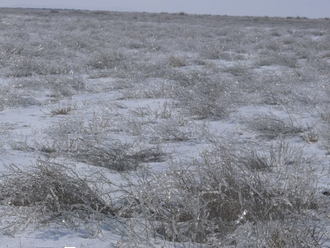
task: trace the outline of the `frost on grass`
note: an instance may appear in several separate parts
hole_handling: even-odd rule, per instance
[[[43,93],[47,92],[48,96],[59,97],[69,97],[73,95],[78,94],[86,90],[85,83],[86,83],[82,76],[74,75],[52,75],[38,76],[34,75],[30,77],[16,78],[11,78],[7,85],[3,86],[0,89],[1,91],[6,92],[3,96],[8,96],[7,98],[11,97],[15,99],[25,95],[33,95],[37,93]],[[37,105],[35,103],[29,105]],[[36,102],[36,100],[33,101]],[[27,106],[27,104],[24,105]]]
[[[120,52],[111,52],[113,51],[107,52],[101,51],[99,52],[94,52],[91,57],[87,63],[87,66],[91,68],[92,69],[109,69],[126,65],[122,62],[126,59],[124,54]]]
[[[262,159],[265,167],[272,168],[269,172],[254,169],[256,162],[260,165],[260,159],[253,154],[248,155],[241,159],[242,154],[245,150],[240,151],[231,146],[230,143],[216,143],[212,149],[205,151],[189,165],[176,164],[166,173],[158,175],[152,174],[152,177],[148,178],[149,171],[140,176],[137,183],[130,182],[133,187],[130,195],[126,198],[126,203],[121,212],[126,217],[134,217],[146,221],[144,227],[153,237],[175,242],[182,242],[203,243],[211,245],[227,245],[233,242],[239,242],[235,237],[230,235],[240,228],[244,229],[246,224],[251,223],[255,232],[259,223],[269,223],[275,221],[282,223],[289,215],[293,218],[308,217],[308,210],[318,208],[318,202],[315,196],[317,179],[313,172],[312,160],[304,157],[301,147],[291,147],[284,141],[278,141]],[[302,170],[305,170],[304,175],[296,173]],[[261,238],[263,234],[254,233],[260,236],[254,238]],[[137,233],[130,233],[136,237],[140,235]]]
[[[46,109],[48,110],[50,115],[53,116],[60,115],[64,115],[73,114],[77,109],[77,104],[73,102],[63,102],[56,105],[51,105]]]
[[[294,136],[298,134],[303,132],[303,127],[297,123],[297,120],[292,118],[284,119],[277,116],[271,113],[270,114],[256,115],[252,117],[252,118],[248,120],[247,124],[250,129],[259,133],[261,137],[264,137],[268,139],[274,139],[283,136]]]
[[[1,92],[0,99],[0,110],[3,110],[7,108],[23,107],[27,107],[35,105],[41,105],[41,102],[40,102],[34,98],[25,93],[17,92],[8,85],[3,85],[5,86],[0,86],[0,94]]]
[[[233,95],[232,86],[229,82],[210,77],[207,73],[196,70],[187,73],[183,72],[172,75],[172,79],[175,79],[177,85],[173,92],[174,92],[175,98],[179,100],[178,106],[189,116],[191,116],[196,119],[225,119],[230,113],[234,111],[236,100]]]
[[[275,140],[284,139],[299,141],[320,154],[325,151],[316,148],[319,139],[324,147],[329,147],[329,122],[328,118],[329,90],[329,22],[324,19],[213,16],[163,13],[159,14],[54,10],[1,9],[0,45],[0,71],[5,80],[0,81],[0,113],[4,123],[0,128],[2,155],[21,154],[47,157],[48,161],[25,170],[13,166],[2,178],[9,195],[0,190],[8,218],[7,227],[12,229],[30,223],[50,223],[66,215],[67,225],[76,226],[69,220],[76,219],[80,223],[97,223],[91,216],[107,216],[89,204],[89,200],[103,204],[67,167],[50,163],[49,159],[58,158],[83,162],[92,168],[127,178],[118,183],[121,201],[118,210],[128,234],[122,247],[151,247],[155,237],[165,246],[172,241],[181,242],[182,246],[293,247],[297,246],[314,247],[320,244],[321,226],[328,226],[328,216],[321,224],[317,218],[311,219],[310,214],[321,214],[326,203],[315,200],[313,161],[304,157],[301,149]],[[213,139],[220,134],[204,128],[208,122],[211,128],[231,128],[238,121],[233,113],[236,108],[249,104],[257,108],[288,109],[307,123],[318,123],[313,127],[304,127],[292,117],[271,114],[257,115],[245,121],[249,137],[252,132],[267,139],[257,139],[258,147],[252,146],[244,132],[231,142]],[[186,156],[180,148],[204,151],[194,160],[169,163],[164,147],[173,152],[176,162]],[[26,108],[38,111],[25,118],[10,116],[10,108],[17,108],[24,116]],[[148,102],[167,101],[163,105],[130,109],[133,104],[141,105],[146,98]],[[37,106],[43,103],[52,117],[42,115]],[[117,107],[105,102],[117,95]],[[66,198],[78,201],[80,207],[74,206]],[[106,106],[88,104],[94,101],[106,103]],[[95,175],[82,179],[90,184]],[[49,103],[67,101],[68,105]],[[35,187],[34,181],[44,187],[40,189]],[[112,177],[105,184],[110,185]],[[70,195],[73,190],[78,194]],[[46,185],[46,179],[52,184]]]
[[[154,162],[161,162],[165,160],[165,153],[158,147],[144,148],[140,147],[139,150],[134,149],[133,144],[125,144],[118,141],[107,145],[99,146],[94,145],[90,144],[83,144],[83,148],[76,153],[72,154],[77,160],[89,164],[102,167],[120,172],[135,170],[141,163]]]
[[[161,145],[146,145],[144,141],[138,138],[129,142],[124,142],[119,139],[114,137],[113,133],[116,126],[105,116],[100,116],[96,114],[91,119],[85,122],[82,118],[71,118],[65,121],[61,121],[48,131],[48,141],[36,142],[39,151],[48,156],[61,156],[68,157],[80,162],[95,166],[102,167],[119,172],[134,170],[142,163],[155,162],[161,162],[165,161],[167,156]]]
[[[31,226],[42,226],[53,222],[66,225],[70,228],[75,229],[86,222],[90,222],[97,221],[102,222],[102,220],[115,214],[114,210],[109,203],[105,202],[99,194],[91,188],[86,179],[82,178],[71,168],[65,165],[43,161],[39,161],[29,168],[21,169],[14,164],[8,165],[8,171],[1,175],[1,182],[0,199],[1,205],[5,207],[1,213],[4,225],[1,229],[14,235],[16,231],[21,231]]]
[[[9,123],[0,123],[0,154],[4,153],[7,150],[3,147],[8,143],[6,142],[9,138],[9,130],[13,128],[12,127]]]

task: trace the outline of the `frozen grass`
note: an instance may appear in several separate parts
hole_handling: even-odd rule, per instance
[[[303,128],[297,120],[292,117],[291,118],[283,119],[271,113],[267,114],[261,115],[256,115],[249,119],[247,124],[250,129],[260,134],[260,136],[265,137],[269,139],[274,139],[279,137],[292,136],[296,135],[303,132]]]
[[[48,157],[61,156],[68,157],[80,162],[86,163],[95,166],[102,167],[119,172],[134,170],[142,163],[157,162],[161,162],[165,161],[167,156],[160,145],[147,145],[144,140],[139,137],[129,141],[121,141],[113,132],[118,128],[117,124],[111,121],[111,116],[94,112],[92,117],[85,121],[83,118],[60,121],[48,130],[48,140],[43,142],[37,142],[37,149]],[[135,129],[140,128],[141,123],[135,120],[129,121],[125,120],[124,124],[127,126],[122,130],[132,135],[141,136],[141,132],[136,133]],[[51,110],[52,116],[72,114],[72,109],[67,107],[65,103],[63,108],[62,104],[59,108],[55,108]]]
[[[91,68],[92,69],[107,69],[116,68],[125,65],[121,62],[125,60],[125,58],[124,54],[117,51],[115,52],[104,53],[104,51],[99,51],[101,52],[95,52],[91,57],[87,63],[87,66]]]
[[[51,116],[61,115],[65,115],[72,114],[77,110],[77,106],[76,103],[68,102],[63,102],[65,103],[56,104],[58,105],[53,105],[48,107],[48,110]]]
[[[190,165],[175,164],[166,173],[145,178],[142,174],[138,179],[138,184],[131,182],[135,186],[122,213],[130,213],[131,217],[147,219],[145,227],[155,237],[174,242],[204,243],[212,246],[223,245],[239,241],[229,234],[248,223],[265,223],[276,220],[283,224],[288,215],[295,218],[307,217],[310,209],[315,210],[319,207],[315,189],[317,178],[312,172],[315,165],[310,163],[312,160],[304,157],[302,148],[289,146],[285,141],[276,142],[263,157],[258,156],[253,152],[249,154],[244,151],[237,150],[228,143],[222,141],[216,143],[212,149],[203,151]],[[296,176],[301,169],[305,170],[304,175]],[[140,232],[133,232],[134,238],[138,238]],[[268,169],[268,172],[260,172],[264,168]],[[314,242],[310,234],[309,242]],[[267,242],[277,242],[272,239]],[[259,232],[260,238],[264,235]],[[287,237],[285,242],[289,242]],[[243,152],[245,156],[241,157]]]
[[[45,225],[52,221],[63,224],[72,229],[76,229],[79,223],[96,222],[93,229],[85,230],[91,234],[91,231],[95,231],[100,232],[99,226],[104,218],[114,215],[114,210],[88,185],[88,181],[77,174],[74,169],[64,165],[45,161],[38,161],[37,164],[23,170],[13,164],[8,165],[8,171],[1,176],[1,200],[2,206],[7,206],[2,209],[1,216],[5,220],[2,229],[8,234],[12,235],[27,228],[31,225],[36,227]]]
[[[138,151],[135,151],[132,144],[123,144],[118,141],[105,146],[101,147],[90,144],[82,144],[83,147],[74,155],[78,160],[96,166],[104,167],[108,169],[113,170],[120,172],[134,170],[142,163],[155,162],[163,162],[166,154],[159,147],[149,148],[142,148],[140,145]]]
[[[1,227],[4,235],[24,235],[24,228],[61,224],[76,230],[84,226],[89,237],[99,237],[100,233],[115,232],[104,224],[110,219],[118,219],[122,232],[117,247],[320,247],[329,239],[328,195],[329,173],[326,169],[330,149],[329,78],[329,21],[324,19],[216,16],[161,13],[128,13],[92,11],[1,9],[0,32],[0,124],[1,184]]]

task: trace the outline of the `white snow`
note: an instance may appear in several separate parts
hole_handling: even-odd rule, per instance
[[[301,20],[296,22],[274,18],[281,24],[270,21],[259,25],[257,31],[251,24],[234,17],[223,22],[212,21],[212,16],[182,16],[182,20],[173,15],[157,14],[161,18],[168,18],[168,25],[156,20],[152,15],[145,17],[143,13],[134,13],[135,17],[124,13],[110,13],[104,16],[87,12],[51,14],[45,10],[24,14],[24,8],[7,15],[2,8],[1,13],[2,23],[12,23],[17,18],[12,30],[0,30],[0,40],[8,48],[0,48],[0,70],[2,78],[0,82],[0,172],[5,173],[8,165],[13,164],[24,170],[39,160],[71,164],[74,171],[83,176],[98,171],[121,190],[126,183],[124,177],[132,177],[147,168],[156,176],[166,172],[178,162],[187,165],[203,151],[210,148],[216,140],[238,141],[236,145],[259,147],[262,152],[277,140],[265,139],[246,125],[254,116],[271,114],[302,126],[302,132],[284,138],[294,146],[304,147],[305,157],[315,157],[314,171],[318,177],[319,197],[324,197],[321,190],[329,190],[329,136],[326,121],[322,120],[316,110],[329,110],[329,60],[321,56],[330,39],[330,29],[320,20]],[[82,224],[74,231],[63,222],[61,226],[51,222],[40,228],[34,228],[34,224],[15,233],[5,230],[0,231],[0,247],[20,247],[24,248],[41,247],[86,247],[93,248],[127,247],[124,220],[110,219],[101,224],[96,235],[90,237]],[[79,158],[78,154],[89,148],[87,140],[92,140],[94,148],[106,147],[116,141],[129,145],[127,151],[159,147],[166,154],[160,161],[141,162],[137,171],[123,173],[93,165],[88,158]],[[292,44],[285,52],[295,60],[304,52],[324,69],[312,63],[303,64],[299,69],[286,66],[284,60],[269,66],[255,66],[256,62],[271,50],[264,47],[270,39],[278,40],[287,37],[302,43],[298,45]],[[207,54],[219,53],[228,52],[229,56],[243,54],[241,61],[228,61],[206,58]],[[220,104],[222,100],[228,114],[224,119],[205,112]],[[198,113],[195,107],[199,93],[205,97],[197,103],[203,104],[204,98],[212,99],[215,91],[220,92],[216,99],[206,102],[211,105]],[[169,247],[181,244],[151,239],[140,247]],[[80,88],[70,81],[66,82],[65,77],[73,74],[63,72],[69,68],[77,76],[81,77],[85,87]],[[186,66],[180,68],[170,67],[168,52],[185,61]],[[63,69],[61,82],[54,83],[54,78],[61,75],[50,75],[50,71]],[[52,114],[65,106],[74,108],[66,114]],[[304,80],[309,69],[315,72],[314,82],[308,82],[312,77]],[[91,58],[99,59],[106,67],[99,70]],[[272,106],[266,98],[271,94],[280,102]],[[19,102],[20,98],[36,99],[40,104]],[[124,58],[111,58],[109,51],[122,53]],[[223,90],[210,90],[215,84],[224,82]],[[114,192],[108,193],[116,200],[126,192]],[[322,223],[330,223],[328,214],[316,213],[323,218]],[[303,49],[302,36],[311,38]],[[111,190],[108,185],[100,183],[100,190]],[[129,48],[136,40],[142,48]],[[250,228],[248,222],[235,232]],[[3,34],[12,35],[13,43],[9,42]],[[321,31],[323,36],[314,36],[312,31]],[[317,141],[311,140],[312,131],[316,133]],[[5,214],[1,218],[0,227],[6,222]],[[281,37],[270,36],[275,29]],[[37,43],[41,43],[45,48],[37,50]],[[204,113],[207,118],[192,118]],[[46,152],[41,148],[51,148],[55,151]],[[47,64],[33,65],[33,60]],[[327,232],[322,238],[326,241],[330,236]],[[231,51],[226,51],[225,45],[232,46]],[[228,35],[219,34],[223,28]],[[131,248],[138,244],[131,241]],[[24,22],[27,28],[19,28]],[[288,34],[289,28],[296,31]],[[279,44],[279,50],[286,48]],[[286,92],[285,83],[290,91]],[[1,212],[7,207],[2,205]],[[52,31],[53,25],[59,25]],[[111,16],[116,15],[120,21]],[[28,75],[17,75],[23,72]],[[184,30],[174,30],[179,27]]]

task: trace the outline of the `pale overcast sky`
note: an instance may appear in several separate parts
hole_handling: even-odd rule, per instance
[[[296,17],[297,16],[313,18],[317,18],[330,17],[330,0],[0,0],[0,7],[20,7],[43,8],[57,8],[78,9],[103,10],[144,12],[181,12],[201,14],[236,15],[261,16],[279,16],[283,17],[290,16]]]

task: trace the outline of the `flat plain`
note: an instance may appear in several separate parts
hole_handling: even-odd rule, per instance
[[[118,247],[329,247],[330,229],[329,203],[330,107],[330,19],[309,19],[301,17],[245,17],[198,15],[179,13],[134,13],[95,11],[32,9],[0,9],[0,247]]]

